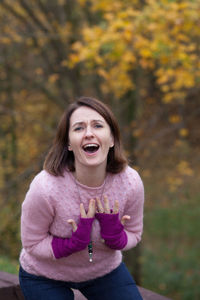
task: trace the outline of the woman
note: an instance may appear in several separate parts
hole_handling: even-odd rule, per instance
[[[118,126],[113,114],[105,104],[93,98],[82,97],[76,102],[71,104],[61,119],[53,145],[46,158],[43,170],[33,180],[22,206],[21,227],[21,236],[23,248],[20,257],[20,270],[19,275],[21,287],[26,300],[54,299],[65,300],[74,298],[72,289],[78,289],[87,299],[96,300],[100,299],[141,300],[141,296],[134,282],[122,260],[121,250],[127,250],[135,246],[140,241],[143,227],[143,213],[144,191],[142,182],[137,172],[128,166],[122,152]]]

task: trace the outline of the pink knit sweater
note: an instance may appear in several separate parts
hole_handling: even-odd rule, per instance
[[[112,207],[116,199],[120,204],[119,213],[120,219],[125,215],[130,215],[131,219],[125,223],[125,228],[128,238],[128,242],[126,246],[123,250],[127,250],[135,246],[140,241],[143,227],[143,214],[144,190],[142,182],[138,174],[134,169],[127,167],[124,171],[118,174],[108,174],[102,186],[98,187],[87,187],[74,180],[72,173],[65,171],[64,176],[55,177],[43,170],[36,176],[32,182],[22,205],[21,230],[21,237],[23,248],[20,255],[20,262],[23,268],[29,273],[46,277],[58,280],[78,282],[89,280],[105,275],[117,267],[122,262],[122,255],[121,251],[111,249],[102,242],[100,235],[100,227],[98,221],[94,219],[91,238],[93,242],[93,263],[89,262],[88,253],[87,249],[74,253],[70,256],[59,259],[55,259],[52,249],[52,236],[64,237],[70,237],[72,233],[72,228],[67,222],[68,219],[74,219],[78,224],[80,216],[80,199],[87,211],[89,199],[97,197],[101,197],[102,191],[108,198]]]

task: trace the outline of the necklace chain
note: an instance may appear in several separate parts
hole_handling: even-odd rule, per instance
[[[93,243],[91,239],[89,245],[88,243],[88,248],[89,262],[93,262]],[[77,189],[79,198],[79,202],[81,203],[81,197],[80,192],[77,181],[73,176]],[[105,188],[107,177],[106,177],[104,182],[103,185],[101,193],[100,201],[102,201],[102,199]]]

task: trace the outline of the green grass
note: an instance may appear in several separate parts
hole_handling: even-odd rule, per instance
[[[0,271],[5,272],[11,273],[14,274],[18,274],[19,264],[20,263],[16,260],[12,260],[7,257],[3,256],[0,256]]]
[[[200,221],[200,210],[199,203],[200,197],[198,197],[190,203],[182,203],[167,207],[160,207],[152,208],[148,207],[145,214],[143,243],[142,266],[142,285],[146,288],[167,296],[172,298],[174,300],[195,300],[200,299],[200,270],[199,266],[200,258],[200,241],[199,237]]]

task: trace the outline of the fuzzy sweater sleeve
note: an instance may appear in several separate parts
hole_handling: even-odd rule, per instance
[[[129,174],[129,178],[128,179],[132,187],[128,192],[128,199],[127,204],[125,208],[124,214],[129,215],[130,215],[131,219],[125,223],[124,228],[127,235],[127,243],[123,250],[129,250],[129,249],[134,247],[140,242],[142,234],[143,228],[143,217],[144,195],[144,188],[143,183],[139,175],[136,171],[133,172],[135,172],[134,176],[133,176]]]
[[[49,229],[54,217],[54,212],[53,208],[46,197],[41,183],[39,179],[34,179],[27,193],[24,201],[22,205],[21,224],[21,239],[23,247],[28,253],[34,256],[46,259],[50,258],[54,258],[51,243],[53,237],[49,234]]]

